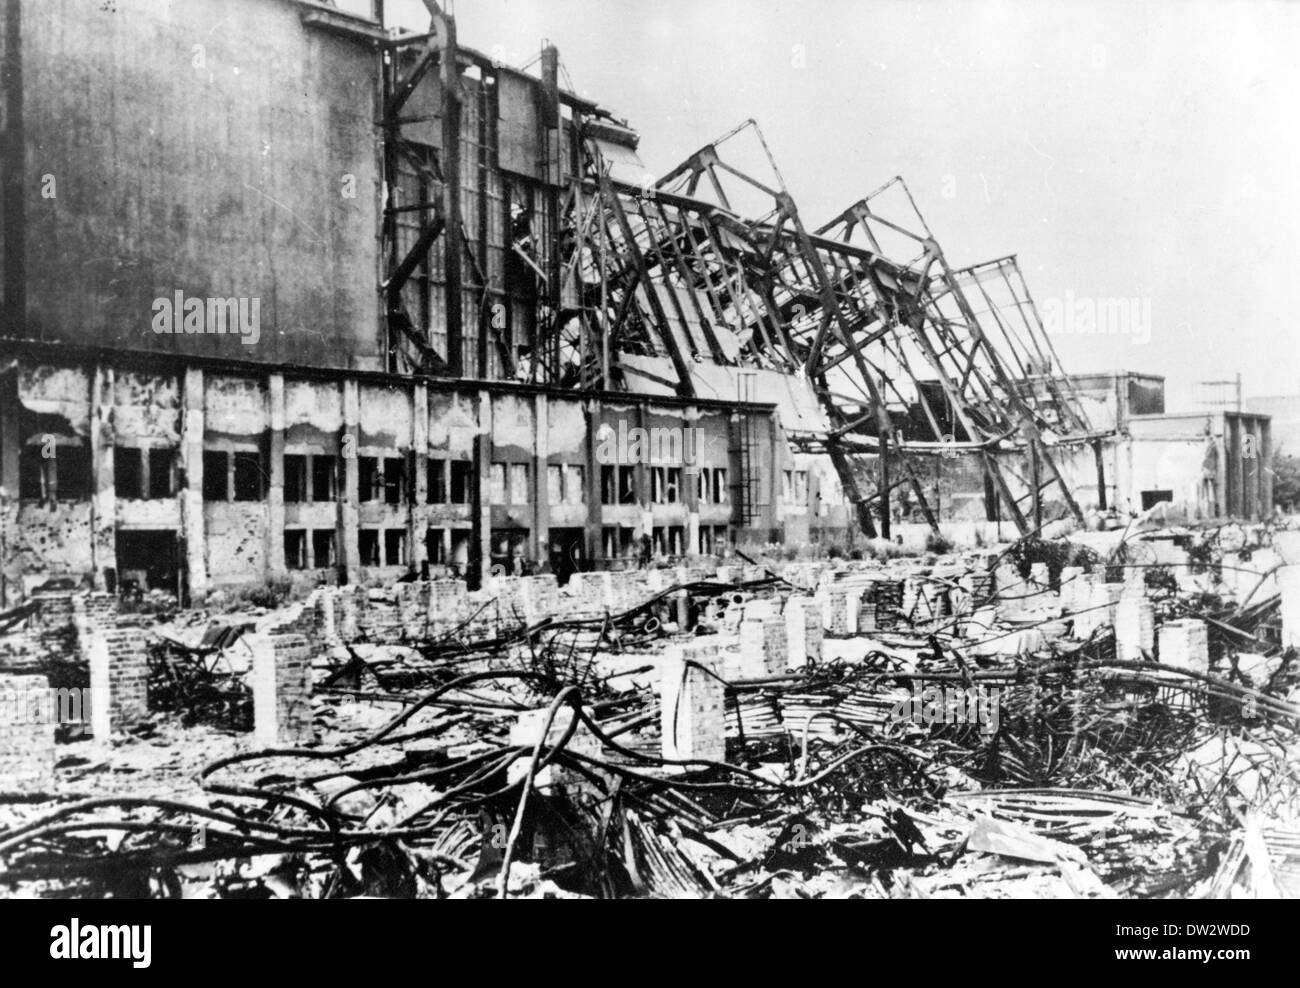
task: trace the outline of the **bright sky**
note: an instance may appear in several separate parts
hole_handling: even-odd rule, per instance
[[[453,6],[461,42],[516,66],[534,59],[544,37],[557,45],[574,89],[629,120],[642,135],[641,157],[657,175],[750,116],[760,123],[808,227],[813,228],[895,175],[903,175],[952,264],[958,267],[1014,252],[1040,307],[1135,298],[1137,319],[1149,300],[1149,333],[1060,334],[1053,339],[1068,371],[1125,369],[1166,375],[1170,410],[1193,410],[1203,395],[1195,382],[1243,375],[1247,395],[1300,393],[1300,350],[1291,294],[1300,279],[1300,136],[1300,4],[1264,2],[1057,0],[887,0],[883,2],[740,0],[457,0]],[[420,0],[388,0],[391,10],[413,27],[428,25]]]

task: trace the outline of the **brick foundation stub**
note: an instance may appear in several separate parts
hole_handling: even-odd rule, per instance
[[[88,651],[91,686],[91,720],[95,741],[106,742],[113,736],[145,720],[148,715],[148,651],[146,637],[140,628],[123,628],[97,631],[91,633]]]
[[[254,732],[256,743],[265,747],[300,746],[315,741],[315,732],[311,700],[312,690],[312,662],[313,648],[306,638],[299,635],[259,635],[244,636],[254,654],[249,675],[254,699]]]

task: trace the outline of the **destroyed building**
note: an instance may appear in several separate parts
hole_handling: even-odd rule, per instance
[[[1300,542],[1272,526],[1267,414],[1169,415],[1158,376],[1066,373],[1014,256],[960,267],[945,254],[901,178],[846,192],[835,217],[804,218],[752,119],[648,178],[633,125],[569,86],[553,46],[524,72],[469,48],[433,0],[427,32],[390,31],[379,0],[367,12],[313,0],[5,0],[0,25],[4,144],[0,148],[0,702],[0,797],[0,878],[2,889],[92,895],[284,893],[304,897],[514,894],[922,897],[926,895],[1143,896],[1300,888],[1293,744],[1300,721]],[[49,715],[18,714],[32,696]]]
[[[6,108],[2,159],[4,366],[0,371],[0,448],[6,601],[52,579],[161,589],[199,600],[211,589],[271,580],[361,582],[443,567],[477,585],[493,567],[568,570],[624,566],[648,537],[653,554],[680,559],[743,543],[835,541],[967,520],[1021,532],[1115,502],[1114,479],[1104,476],[1115,423],[1090,424],[1072,378],[1063,374],[1014,258],[954,269],[897,178],[817,227],[800,215],[773,161],[756,177],[730,163],[730,148],[763,138],[752,121],[649,182],[629,124],[560,85],[557,51],[544,49],[534,75],[507,68],[459,42],[451,18],[435,18],[432,34],[401,37],[365,16],[306,0],[123,3],[110,12],[58,0],[8,3],[2,31]],[[766,204],[748,216],[732,200]]]

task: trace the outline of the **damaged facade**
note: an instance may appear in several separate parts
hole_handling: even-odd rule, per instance
[[[508,68],[459,43],[454,22],[433,2],[428,32],[398,36],[372,18],[307,0],[0,0],[3,83],[0,426],[0,888],[24,894],[207,897],[688,896],[913,898],[1300,894],[1300,786],[1293,770],[1300,719],[1300,537],[1273,525],[1267,414],[1168,415],[1160,377],[1064,374],[1014,256],[953,268],[899,178],[817,227],[806,225],[752,120],[647,181],[629,124],[561,87],[557,51],[543,48],[536,76]],[[752,175],[735,150],[747,140],[762,168]]]
[[[8,0],[2,30],[6,104],[2,186],[5,366],[0,373],[0,421],[6,601],[54,578],[108,588],[129,583],[200,598],[212,588],[272,580],[358,582],[441,566],[477,585],[496,566],[567,571],[623,565],[644,552],[679,559],[742,543],[833,541],[978,518],[1024,531],[1107,504],[1104,454],[1118,426],[1090,422],[1070,377],[1063,376],[1014,257],[953,270],[899,179],[888,183],[818,230],[807,229],[775,166],[755,179],[727,160],[734,142],[763,138],[752,122],[698,151],[662,179],[647,181],[627,123],[559,86],[556,50],[543,50],[537,77],[502,66],[458,43],[453,19],[437,14],[427,35],[398,37],[364,16],[305,0],[126,3],[89,13],[71,0]],[[695,440],[643,454],[602,462],[602,436],[654,430]],[[746,219],[732,202],[766,198],[764,219]],[[148,49],[161,57],[129,62],[117,53]]]

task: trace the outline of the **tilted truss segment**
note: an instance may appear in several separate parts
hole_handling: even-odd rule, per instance
[[[865,533],[889,535],[891,491],[907,484],[932,527],[938,526],[918,475],[918,458],[961,453],[978,458],[990,488],[1023,533],[1042,526],[1042,493],[1053,488],[1072,514],[1082,516],[1057,463],[1060,448],[1099,440],[1061,370],[1014,256],[953,270],[902,180],[896,177],[816,230],[807,229],[757,125],[751,120],[696,152],[662,178],[635,183],[622,167],[635,158],[636,134],[600,108],[559,90],[555,49],[543,49],[540,120],[547,136],[534,183],[518,194],[502,189],[501,262],[489,257],[490,217],[461,216],[461,180],[486,169],[493,105],[506,81],[503,69],[456,45],[454,22],[435,12],[429,34],[386,44],[384,86],[386,274],[382,283],[393,369],[440,376],[508,377],[602,392],[644,385],[689,398],[698,393],[702,364],[803,376],[817,397],[827,428],[786,434],[798,450],[828,453]],[[414,91],[437,69],[439,144],[409,140],[407,129],[425,122],[407,106]],[[414,313],[408,287],[435,263],[447,300],[435,342],[428,313]],[[494,313],[508,292],[496,269],[511,264],[529,307],[526,330],[500,327]],[[756,146],[769,178],[755,178],[726,157],[743,134]],[[475,115],[484,139],[463,148],[462,103]],[[1005,471],[1021,461],[1023,495],[1015,496]],[[757,201],[759,219],[746,218],[739,210]]]

